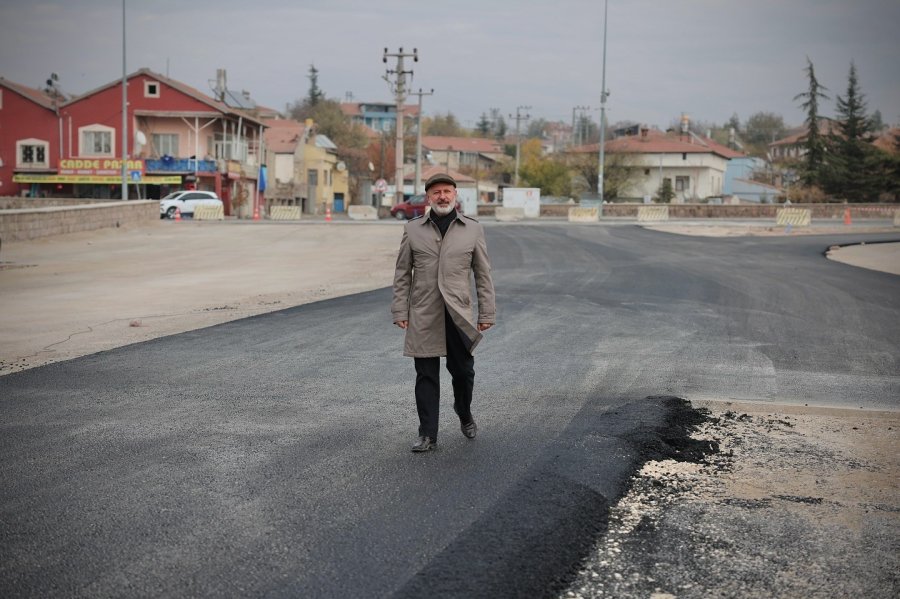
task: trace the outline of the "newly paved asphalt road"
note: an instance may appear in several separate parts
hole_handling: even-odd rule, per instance
[[[422,456],[409,453],[417,425],[412,397],[413,366],[401,353],[401,332],[389,322],[389,289],[289,309],[0,377],[0,596],[201,596],[346,597],[417,596],[540,596],[558,590],[593,535],[602,528],[606,509],[645,454],[677,436],[678,402],[648,396],[739,398],[897,409],[900,393],[900,277],[830,262],[821,255],[830,244],[900,239],[900,235],[816,236],[777,238],[695,238],[648,231],[636,227],[494,225],[487,229],[498,294],[498,326],[489,331],[476,359],[477,440],[465,440],[447,408],[437,451]],[[449,407],[450,385],[444,380],[445,405]]]

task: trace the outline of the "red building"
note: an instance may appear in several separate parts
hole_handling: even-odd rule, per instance
[[[227,215],[253,205],[256,194],[264,123],[247,111],[227,105],[224,88],[220,99],[213,98],[191,87],[142,68],[127,77],[127,149],[126,174],[130,198],[158,198],[173,190],[189,187],[214,191],[223,199]],[[46,141],[44,171],[17,169],[9,183],[12,193],[6,191],[7,179],[3,179],[4,194],[38,193],[42,195],[65,195],[70,197],[121,198],[122,176],[122,81],[117,80],[55,106],[50,98],[40,99],[41,92],[32,89],[30,94],[19,91],[12,110],[0,109],[0,127],[4,133],[2,139],[21,147],[30,139]],[[13,122],[19,127],[7,136]],[[44,110],[41,119],[34,117],[38,110]],[[25,108],[27,98],[31,101],[27,114]]]
[[[43,91],[12,82],[0,76],[0,195],[7,196],[41,192],[39,186],[33,187],[29,184],[14,183],[15,175],[48,175],[56,173],[62,133],[57,113],[58,103],[63,99]]]

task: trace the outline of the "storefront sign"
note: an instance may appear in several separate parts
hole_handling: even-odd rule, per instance
[[[121,174],[117,176],[105,175],[53,175],[31,174],[14,174],[12,182],[21,183],[58,183],[81,184],[122,184]],[[181,184],[183,178],[179,175],[147,175],[132,179],[128,183],[137,184],[151,184],[155,185],[166,184]]]
[[[109,176],[118,174],[121,175],[122,165],[122,161],[118,159],[63,159],[59,161],[59,175],[66,175]],[[134,171],[145,172],[144,160],[128,160],[126,163],[126,171]]]

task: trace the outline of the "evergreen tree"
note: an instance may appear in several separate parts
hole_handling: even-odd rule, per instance
[[[310,64],[309,73],[307,77],[310,81],[310,85],[308,94],[306,101],[309,107],[314,107],[324,98],[324,94],[318,86],[317,80],[318,78],[318,71],[313,64]]]
[[[825,140],[819,129],[819,118],[818,103],[820,99],[828,99],[827,95],[822,92],[828,89],[818,83],[816,78],[813,64],[807,56],[808,65],[804,70],[807,74],[809,82],[807,91],[796,95],[793,100],[803,100],[801,107],[806,111],[807,115],[805,123],[807,127],[807,135],[805,143],[806,152],[801,170],[801,179],[807,186],[818,185],[821,181],[826,149]]]
[[[877,181],[873,180],[871,170],[874,149],[871,143],[872,124],[866,113],[866,106],[864,95],[860,92],[855,65],[851,61],[846,96],[837,96],[836,100],[838,120],[834,132],[828,137],[829,161],[828,175],[825,179],[827,192],[840,198],[855,202],[864,201],[876,195]]]
[[[482,113],[480,119],[476,125],[476,129],[482,137],[486,137],[490,135],[491,131],[491,122],[486,113]]]

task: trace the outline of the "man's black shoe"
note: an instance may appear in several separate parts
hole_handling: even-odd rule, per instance
[[[412,447],[412,452],[425,452],[434,449],[436,442],[431,438],[427,436],[420,436],[417,441]]]
[[[469,439],[475,438],[477,431],[477,427],[474,419],[467,423],[461,423],[461,430],[465,437]]]

